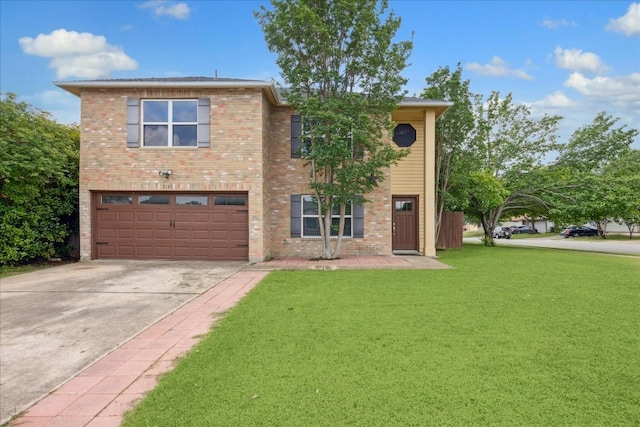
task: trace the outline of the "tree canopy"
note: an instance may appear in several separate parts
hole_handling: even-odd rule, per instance
[[[512,215],[516,212],[534,208],[543,202],[538,196],[537,179],[527,179],[526,175],[537,172],[546,154],[557,148],[557,129],[561,116],[546,116],[539,119],[534,119],[528,106],[514,103],[512,94],[507,94],[503,99],[498,92],[492,92],[486,101],[481,98],[476,99],[474,110],[476,122],[468,155],[472,158],[470,179],[466,180],[466,190],[469,195],[469,204],[465,213],[478,219],[483,226],[486,244],[493,245],[493,231],[502,215]]]
[[[478,96],[470,92],[470,80],[462,80],[462,68],[460,64],[452,72],[449,67],[441,67],[435,72],[426,78],[427,87],[420,95],[425,98],[436,99],[445,99],[454,103],[446,113],[436,121],[435,135],[436,195],[436,241],[440,231],[442,214],[444,210],[464,210],[468,205],[467,194],[460,191],[467,176],[465,172],[469,170],[470,165],[473,161],[472,157],[468,155],[471,150],[472,136],[475,126],[474,101]]]
[[[549,214],[554,221],[560,224],[580,224],[589,222],[595,224],[601,236],[606,237],[605,224],[609,221],[616,221],[627,224],[631,233],[634,225],[640,224],[640,164],[637,150],[631,149],[631,145],[640,132],[617,124],[619,119],[600,111],[591,123],[576,130],[566,145],[561,148],[557,161],[550,168],[557,182],[562,185],[564,191],[554,193],[550,199],[551,208]]]
[[[349,203],[363,203],[366,197],[384,178],[384,169],[406,155],[406,151],[396,150],[386,142],[393,127],[390,113],[396,109],[404,94],[402,88],[406,81],[400,74],[406,66],[412,47],[412,41],[393,41],[402,21],[388,8],[387,1],[361,0],[316,1],[312,0],[271,0],[271,9],[262,6],[255,14],[262,28],[269,49],[278,55],[277,60],[286,89],[287,103],[303,117],[303,156],[309,169],[309,185],[318,206],[318,218],[322,243],[322,258],[334,258],[338,256],[343,234],[345,212]],[[332,214],[336,209],[340,212],[336,244],[331,246]]]

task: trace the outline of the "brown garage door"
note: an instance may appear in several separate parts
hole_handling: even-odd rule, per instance
[[[248,202],[246,194],[207,193],[152,193],[107,192],[94,194],[94,219],[93,246],[95,258],[197,260],[248,260]]]

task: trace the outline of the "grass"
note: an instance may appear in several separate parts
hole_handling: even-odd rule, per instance
[[[628,233],[626,234],[606,234],[606,240],[625,241],[636,241],[640,240],[640,236],[638,233],[634,233],[631,239],[630,240],[629,235]],[[600,240],[603,238],[599,237],[595,237],[587,236],[589,237],[585,237],[585,239],[592,240]]]
[[[20,265],[14,266],[4,265],[0,265],[0,278],[3,278],[11,276],[34,271],[52,267],[60,265],[59,263],[55,264],[45,263],[33,263],[35,264]]]
[[[640,262],[632,258],[528,248],[467,246],[462,250],[443,253],[440,259],[456,268],[442,271],[395,271],[273,272],[227,315],[199,345],[176,366],[132,413],[126,416],[123,426],[309,426],[608,425],[640,425]]]
[[[511,235],[512,240],[513,239],[520,239],[539,238],[547,238],[551,237],[556,236],[559,234],[557,233],[536,233],[534,234],[515,234]]]

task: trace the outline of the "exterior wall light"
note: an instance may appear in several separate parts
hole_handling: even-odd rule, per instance
[[[172,174],[173,173],[171,169],[164,171],[158,171],[158,175],[161,177],[168,179]]]

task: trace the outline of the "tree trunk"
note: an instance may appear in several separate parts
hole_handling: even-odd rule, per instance
[[[346,213],[346,204],[343,200],[340,204],[340,212],[339,210],[340,215],[339,220],[338,235],[336,243],[335,248],[332,254],[332,259],[338,258],[340,253],[344,230],[345,217]],[[352,208],[353,210],[353,205]],[[352,226],[353,228],[353,223]]]
[[[493,230],[491,222],[489,218],[483,213],[481,213],[480,216],[481,223],[483,227],[484,233],[484,240],[483,242],[485,246],[489,246],[491,247],[496,245],[493,239]]]

